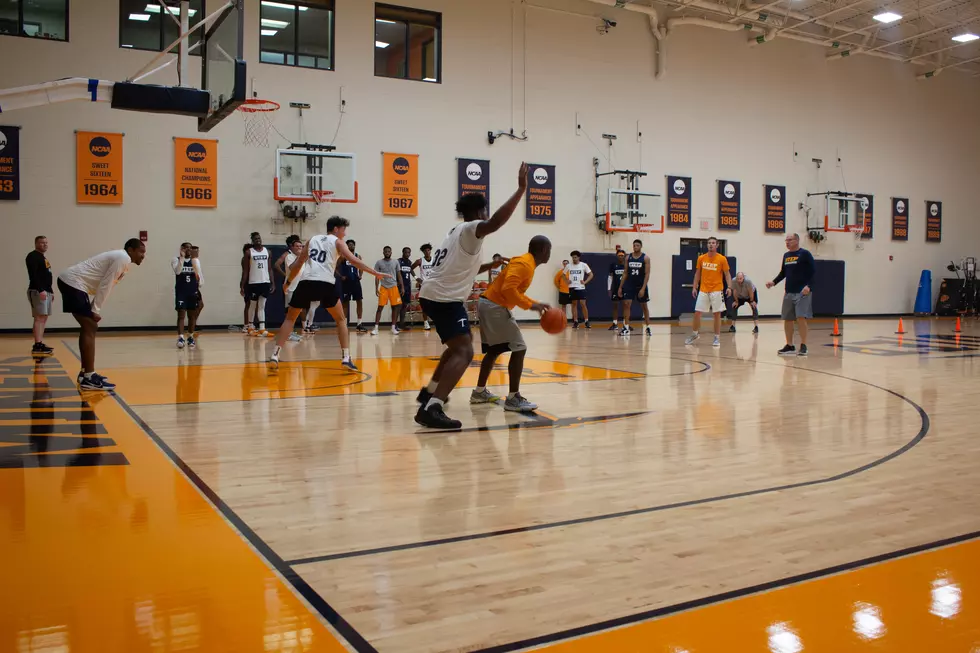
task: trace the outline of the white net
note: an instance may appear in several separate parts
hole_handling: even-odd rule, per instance
[[[278,103],[271,101],[251,99],[239,106],[238,110],[244,121],[245,132],[243,144],[258,147],[269,147],[268,137],[276,114],[280,107]]]
[[[329,191],[313,190],[311,192],[314,198],[315,205],[314,212],[314,219],[318,219],[321,213],[325,213],[329,214],[330,205],[334,197],[334,191]]]

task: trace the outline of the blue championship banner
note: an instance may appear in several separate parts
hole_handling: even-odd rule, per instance
[[[464,158],[457,158],[458,170],[458,198],[468,193],[481,193],[486,198],[488,207],[490,206],[490,160]]]
[[[764,229],[765,233],[785,233],[786,223],[786,190],[785,186],[772,185],[764,185],[764,191],[765,195],[764,200],[765,212],[764,221],[765,227]]]
[[[20,178],[19,141],[20,127],[12,126],[0,126],[0,200],[20,200]]]
[[[892,197],[892,241],[907,241],[909,236],[909,216],[908,212],[909,198]]]
[[[529,164],[529,177],[525,200],[526,198],[526,220],[554,222],[556,214],[555,193],[556,186],[554,165]]]
[[[942,202],[936,201],[930,201],[926,200],[926,242],[933,242],[937,243],[941,242],[942,236]]]
[[[874,200],[873,195],[859,193],[855,193],[855,197],[861,200],[858,210],[864,209],[864,228],[860,237],[863,240],[869,240],[873,238],[874,224]]]
[[[718,230],[740,230],[740,181],[717,180],[718,192]]]
[[[667,176],[666,177],[667,189],[667,227],[691,228],[691,177]]]

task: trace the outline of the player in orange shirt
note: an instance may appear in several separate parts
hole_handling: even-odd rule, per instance
[[[512,258],[479,300],[478,311],[482,345],[484,356],[480,370],[478,385],[472,392],[470,403],[477,404],[496,402],[500,399],[486,388],[490,374],[499,355],[507,351],[511,352],[508,369],[509,379],[509,393],[503,407],[508,411],[527,412],[535,410],[538,406],[524,398],[520,393],[520,383],[527,346],[523,338],[520,328],[511,311],[516,306],[542,313],[550,307],[527,297],[525,293],[532,281],[536,267],[549,262],[552,245],[547,237],[539,235],[531,239],[527,254]]]
[[[692,334],[684,341],[686,345],[693,344],[699,337],[701,313],[707,311],[714,314],[714,334],[713,347],[720,347],[721,314],[725,307],[723,278],[728,286],[726,293],[731,296],[732,279],[727,258],[717,252],[718,240],[712,236],[708,241],[708,252],[698,258],[695,268],[695,275],[692,293],[696,300]]]
[[[554,283],[559,291],[559,303],[567,321],[568,318],[568,307],[571,303],[569,288],[569,282],[567,268],[569,264],[569,260],[563,260],[561,269],[556,274],[554,278]]]

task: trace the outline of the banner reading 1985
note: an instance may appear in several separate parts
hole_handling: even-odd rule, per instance
[[[786,223],[786,191],[785,186],[771,185],[764,185],[765,227],[764,229],[765,233],[785,233]]]
[[[418,163],[419,155],[391,153],[383,152],[383,215],[389,215],[418,216]]]
[[[458,197],[468,193],[482,193],[490,206],[490,161],[478,159],[457,158],[458,170]]]
[[[691,228],[691,177],[666,176],[667,184],[667,221],[666,226],[671,227]]]
[[[926,200],[926,242],[941,242],[942,234],[942,202]]]
[[[80,204],[123,204],[123,133],[91,132],[77,131],[76,136],[76,202]]]
[[[873,238],[874,226],[874,200],[873,195],[859,193],[855,193],[855,197],[861,200],[858,209],[858,216],[860,219],[860,210],[864,209],[864,229],[860,236],[861,240],[868,240]]]
[[[718,230],[740,230],[740,181],[717,180],[718,194]]]
[[[908,212],[909,198],[892,197],[892,240],[897,241],[907,241],[909,234],[909,216]]]
[[[555,192],[556,186],[555,171],[555,165],[529,164],[529,176],[526,194],[526,220],[555,222],[556,217],[556,203]]]
[[[175,207],[217,208],[217,177],[218,171],[217,140],[209,139],[195,139],[174,137],[175,178]]]
[[[0,126],[0,200],[20,200],[19,140],[20,127],[12,126]]]

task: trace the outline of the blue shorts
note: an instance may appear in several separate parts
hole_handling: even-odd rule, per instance
[[[636,301],[640,303],[648,303],[650,300],[650,296],[649,287],[646,287],[643,297],[639,297],[639,293],[643,286],[634,286],[630,284],[625,284],[623,291],[623,298],[628,301]]]
[[[63,307],[63,312],[86,317],[93,317],[93,313],[91,309],[91,305],[88,293],[68,285],[59,278],[57,281],[57,286],[62,297]]]
[[[471,333],[467,312],[462,302],[439,302],[421,298],[419,300],[421,308],[433,323],[440,338],[444,344],[458,335],[467,335]]]

